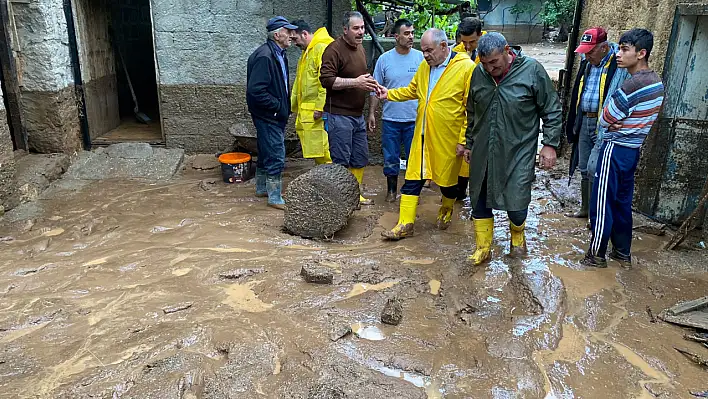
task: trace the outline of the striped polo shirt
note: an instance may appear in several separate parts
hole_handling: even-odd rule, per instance
[[[605,107],[601,117],[600,124],[604,129],[615,123],[621,122],[622,126],[618,131],[606,131],[603,136],[603,141],[609,141],[622,146],[632,148],[640,148],[643,142],[657,118],[664,98],[664,86],[660,78],[653,70],[643,70],[636,73],[624,82],[619,90],[614,93],[609,104]]]

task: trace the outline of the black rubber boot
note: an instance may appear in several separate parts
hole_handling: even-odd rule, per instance
[[[386,201],[391,203],[396,201],[398,196],[397,193],[398,187],[397,189],[398,183],[398,176],[387,176],[387,192]]]
[[[467,177],[458,176],[458,194],[456,198],[457,201],[464,201],[467,197],[468,196],[467,192],[469,184],[469,178]]]
[[[588,178],[583,178],[581,181],[581,207],[578,212],[566,214],[567,217],[576,218],[588,218],[589,212],[588,213],[589,207],[590,194],[591,186],[591,180]]]

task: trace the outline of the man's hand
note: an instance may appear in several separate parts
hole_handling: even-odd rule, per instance
[[[371,112],[368,117],[367,122],[367,126],[369,130],[370,133],[373,133],[375,131],[376,127],[376,121],[375,114],[372,112]]]
[[[314,110],[313,116],[314,120],[318,120],[322,118],[323,114],[323,111]]]
[[[380,100],[387,100],[388,98],[388,90],[386,87],[382,86],[380,86],[377,96]]]
[[[358,88],[364,91],[371,92],[378,92],[379,83],[369,74],[365,74],[356,78],[357,89]]]
[[[464,161],[468,163],[468,164],[471,163],[471,150],[469,150],[465,148],[463,154]]]
[[[457,144],[456,149],[456,155],[457,157],[461,157],[464,156],[465,148],[466,147],[462,144]]]
[[[546,169],[550,169],[554,167],[556,163],[557,156],[556,149],[550,146],[544,145],[540,153],[540,164],[541,168]]]
[[[612,124],[608,127],[608,130],[614,132],[619,130],[623,127],[623,123],[620,121],[619,121]]]

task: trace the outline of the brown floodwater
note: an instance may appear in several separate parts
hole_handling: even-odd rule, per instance
[[[253,185],[199,184],[219,172],[188,172],[171,182],[101,181],[51,193],[28,218],[0,224],[0,398],[348,398],[386,396],[396,398],[615,398],[689,397],[688,390],[708,390],[705,372],[674,350],[674,346],[705,354],[705,348],[682,339],[684,329],[648,319],[647,306],[656,314],[681,300],[695,299],[708,293],[704,253],[693,251],[666,253],[658,250],[666,238],[637,233],[634,241],[635,267],[626,271],[613,261],[605,270],[588,270],[579,264],[590,237],[582,221],[564,218],[562,208],[546,189],[547,174],[539,171],[527,227],[529,257],[520,260],[505,257],[509,244],[508,222],[502,213],[496,216],[493,260],[485,267],[472,267],[466,260],[473,247],[473,228],[466,204],[456,204],[456,217],[447,232],[434,229],[440,193],[424,190],[414,237],[398,242],[382,242],[379,232],[396,224],[398,206],[384,202],[385,182],[379,166],[366,171],[367,194],[378,203],[355,213],[348,226],[331,241],[311,241],[282,232],[282,212],[266,207],[264,199],[253,198]],[[334,271],[333,285],[306,284],[300,275],[301,265],[315,260]],[[403,302],[403,319],[399,326],[384,325],[379,318],[386,301],[394,296]],[[289,167],[287,180],[307,169],[306,162]]]

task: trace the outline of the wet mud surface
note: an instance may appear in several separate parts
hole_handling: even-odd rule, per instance
[[[509,245],[508,222],[501,214],[497,216],[493,260],[487,267],[473,268],[466,260],[474,244],[469,209],[458,203],[453,224],[446,232],[434,229],[440,193],[424,190],[414,237],[395,243],[380,241],[380,232],[397,222],[397,205],[384,203],[385,181],[379,167],[366,170],[367,194],[378,202],[355,213],[347,227],[330,241],[305,240],[282,232],[283,212],[266,207],[265,200],[253,196],[254,186],[215,183],[206,190],[199,184],[219,171],[189,172],[175,181],[152,184],[130,181],[96,181],[65,190],[57,189],[40,201],[32,219],[15,218],[0,225],[0,397],[57,398],[530,398],[687,398],[689,390],[707,390],[706,373],[672,349],[675,345],[700,353],[700,344],[682,340],[683,329],[648,318],[647,305],[655,314],[679,301],[701,297],[708,291],[705,252],[662,253],[658,249],[667,238],[638,233],[635,238],[635,268],[626,271],[613,261],[606,270],[587,270],[578,264],[590,237],[582,221],[566,219],[558,202],[548,191],[544,172],[538,174],[527,231],[530,254],[525,260],[504,257]],[[307,263],[331,269],[332,284],[308,284],[300,273]],[[391,301],[402,314],[399,325],[382,324],[382,310]],[[289,168],[286,182],[306,170],[305,163]]]

